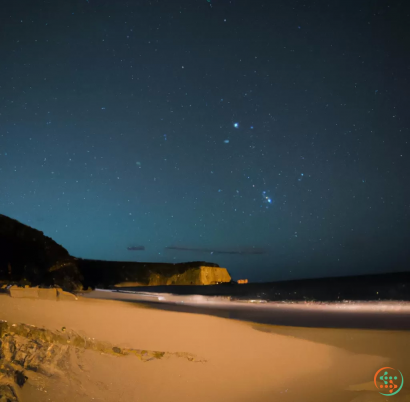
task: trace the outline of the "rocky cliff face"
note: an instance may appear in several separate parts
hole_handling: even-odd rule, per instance
[[[148,286],[171,285],[207,285],[225,282],[230,282],[231,278],[227,270],[218,266],[217,264],[199,261],[175,264],[157,263],[142,263],[90,260],[82,259],[78,259],[77,263],[84,277],[84,282],[86,286],[104,288],[108,288],[117,286]]]
[[[0,282],[15,283],[34,286],[41,285],[47,286],[58,285],[67,290],[74,290],[80,287],[83,279],[75,263],[75,259],[71,257],[66,249],[39,231],[6,216],[0,214]]]
[[[90,287],[109,288],[121,284],[128,286],[187,285],[206,285],[232,281],[231,277],[225,268],[220,268],[217,264],[205,262],[192,262],[177,264],[153,263],[141,263],[91,260],[76,258],[70,255],[66,249],[39,231],[6,216],[0,214],[0,283],[36,286],[56,286],[69,291],[74,291]]]

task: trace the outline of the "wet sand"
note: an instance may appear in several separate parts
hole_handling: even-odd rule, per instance
[[[404,386],[401,392],[393,397],[395,401],[410,401],[410,332],[402,331],[288,327],[241,321],[206,315],[164,310],[138,303],[80,298],[76,301],[62,301],[15,299],[0,293],[0,320],[6,320],[10,323],[25,323],[56,331],[64,327],[86,337],[98,339],[119,347],[194,354],[200,361],[196,362],[178,357],[143,362],[135,356],[114,356],[89,350],[73,354],[69,372],[63,377],[48,377],[26,371],[29,381],[17,392],[21,402],[70,401],[122,401],[213,402],[330,401],[352,401],[359,402],[392,400],[379,394],[373,383],[373,376],[378,369],[388,366],[400,369],[404,376]]]
[[[333,328],[387,329],[392,330],[410,330],[410,303],[406,301],[392,301],[388,300],[380,301],[312,302],[278,301],[270,302],[258,300],[231,300],[229,296],[208,296],[192,294],[183,295],[167,293],[143,292],[128,291],[121,289],[117,291],[107,290],[97,290],[83,293],[83,297],[143,303],[155,308],[168,311],[213,315],[215,316],[274,325],[287,326]]]

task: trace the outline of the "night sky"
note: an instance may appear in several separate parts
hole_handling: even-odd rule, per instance
[[[2,0],[0,7],[0,212],[46,233],[76,257],[113,260],[178,262],[198,260],[214,262],[228,269],[234,279],[245,278],[256,281],[401,271],[410,267],[410,100],[410,9],[406,1],[184,0],[102,0],[42,1]],[[207,249],[202,252],[165,249],[170,246]],[[264,254],[221,254],[216,251],[246,252],[262,250]],[[145,246],[145,251],[127,251],[131,246]]]

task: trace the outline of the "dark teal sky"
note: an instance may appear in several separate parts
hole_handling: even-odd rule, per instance
[[[66,247],[75,256],[100,259],[177,262],[203,259],[227,267],[235,279],[245,277],[255,281],[405,270],[409,268],[410,148],[408,103],[410,66],[409,10],[404,1],[231,1],[225,0],[137,1],[43,1],[3,0],[0,9],[0,212],[38,229]],[[259,255],[218,254],[164,250],[168,246],[238,251],[242,248],[263,248],[267,253]],[[128,251],[127,246],[144,245],[145,251]]]

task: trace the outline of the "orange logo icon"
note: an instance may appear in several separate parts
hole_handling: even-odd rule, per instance
[[[404,381],[402,373],[398,370],[390,367],[383,367],[377,371],[374,377],[374,383],[379,391],[379,393],[385,396],[391,396],[397,394],[402,389]]]

